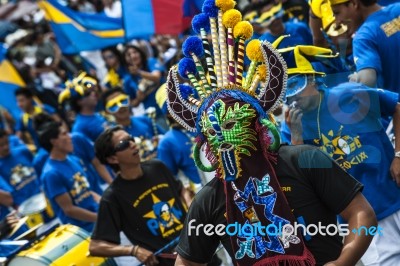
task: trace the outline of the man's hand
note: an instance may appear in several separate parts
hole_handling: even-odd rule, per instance
[[[395,181],[399,187],[400,185],[400,158],[395,157],[392,162],[391,164],[390,171],[393,181]]]
[[[15,212],[12,212],[3,220],[0,223],[0,237],[3,238],[11,232],[14,227],[15,227],[19,220],[19,218],[17,217]]]
[[[142,247],[139,247],[137,251],[136,258],[147,266],[158,265],[159,262],[152,252]]]
[[[302,125],[302,118],[303,114],[301,110],[301,109],[294,107],[289,107],[289,108],[285,113],[285,121],[289,128],[291,132],[291,141],[293,145],[303,144],[303,139],[302,134],[303,130]]]

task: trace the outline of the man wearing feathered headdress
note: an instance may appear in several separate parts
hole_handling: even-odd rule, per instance
[[[269,43],[253,40],[247,46],[246,53],[252,61],[245,77],[243,71],[244,42],[251,37],[252,29],[250,24],[241,20],[241,13],[234,9],[235,2],[227,0],[219,1],[204,1],[203,12],[192,20],[193,29],[203,38],[189,37],[182,46],[185,57],[180,61],[178,67],[170,70],[167,83],[168,109],[172,117],[189,131],[196,132],[198,136],[194,151],[195,162],[202,171],[216,171],[216,177],[197,194],[189,210],[177,249],[178,255],[176,265],[202,265],[208,263],[221,241],[236,265],[354,265],[365,251],[371,240],[371,236],[348,234],[343,244],[338,231],[331,233],[312,230],[304,234],[294,229],[297,222],[308,228],[319,225],[325,228],[335,226],[337,213],[347,218],[350,228],[368,227],[376,224],[373,211],[361,193],[362,185],[344,171],[325,154],[316,148],[309,146],[281,146],[279,133],[270,114],[280,103],[285,94],[287,71],[283,58]],[[206,80],[205,71],[199,59],[205,54],[210,81]],[[187,78],[194,87],[179,84],[178,73],[183,78]],[[205,34],[211,32],[213,52],[212,55]],[[203,150],[209,162],[204,162],[200,157]],[[199,98],[194,97],[194,90],[198,92]],[[234,54],[236,44],[238,53]]]

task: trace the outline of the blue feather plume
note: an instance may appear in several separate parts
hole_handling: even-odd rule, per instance
[[[183,58],[179,61],[178,68],[178,72],[180,76],[186,79],[188,79],[187,72],[191,73],[196,74],[197,70],[194,62],[193,59],[189,58]]]
[[[215,0],[205,0],[202,7],[202,12],[205,13],[206,13],[206,15],[213,18],[217,18],[218,14],[218,8],[215,4]]]
[[[201,58],[204,54],[204,50],[203,46],[202,41],[199,37],[195,36],[189,36],[185,41],[182,46],[182,49],[183,53],[186,57],[190,57],[192,52],[193,53],[198,57]]]
[[[206,14],[202,13],[201,14],[195,15],[192,20],[192,27],[195,33],[200,34],[200,30],[203,28],[207,34],[208,33],[210,32],[210,23],[209,18]]]

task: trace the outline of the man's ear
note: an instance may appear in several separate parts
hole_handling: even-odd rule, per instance
[[[119,162],[117,156],[113,155],[112,155],[108,157],[107,158],[107,162],[110,164],[118,164]]]
[[[51,142],[52,147],[54,147],[56,142],[56,139],[50,139],[50,144]]]
[[[348,4],[352,6],[350,7],[357,8],[360,6],[360,1],[358,0],[351,0],[349,1],[350,3]]]

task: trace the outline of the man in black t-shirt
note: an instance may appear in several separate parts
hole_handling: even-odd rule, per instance
[[[321,228],[332,225],[336,225],[336,215],[340,214],[349,221],[349,231],[358,223],[369,223],[374,224],[375,218],[374,212],[361,193],[363,186],[343,170],[323,152],[314,147],[306,145],[281,146],[278,152],[278,162],[275,169],[280,184],[298,224],[309,225],[316,225],[321,224]],[[215,178],[198,193],[193,201],[188,213],[186,222],[181,234],[180,242],[176,250],[179,255],[177,265],[202,265],[208,262],[221,241],[232,258],[235,258],[228,234],[220,236],[216,234],[208,235],[200,228],[197,233],[192,227],[201,224],[222,224],[226,225],[226,203],[223,182],[219,179]],[[341,265],[339,264],[325,264],[338,258],[342,251],[342,238],[339,233],[328,235],[334,231],[332,226],[326,235],[318,234],[304,236],[306,246],[312,253],[318,265]],[[358,214],[361,210],[368,213],[370,221],[363,219],[356,221]],[[356,236],[352,233],[345,237],[345,243]]]
[[[174,178],[165,165],[159,161],[151,160],[141,164],[138,147],[131,136],[119,126],[104,131],[96,141],[95,146],[96,154],[101,162],[109,165],[119,172],[118,176],[104,193],[100,203],[98,217],[89,247],[91,255],[112,257],[132,255],[147,265],[155,265],[159,263],[163,265],[173,265],[174,260],[165,259],[172,254],[165,254],[175,246],[175,244],[183,227],[187,207],[191,202],[190,193]],[[120,234],[121,230],[135,246],[120,246]],[[153,254],[158,251],[163,254]]]

